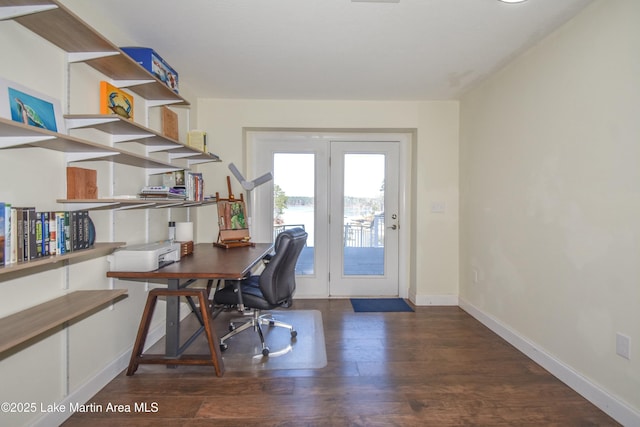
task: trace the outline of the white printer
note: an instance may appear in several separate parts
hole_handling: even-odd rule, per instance
[[[116,250],[107,259],[110,264],[110,271],[146,272],[155,270],[164,266],[180,260],[180,243],[158,242],[145,244],[127,246]]]

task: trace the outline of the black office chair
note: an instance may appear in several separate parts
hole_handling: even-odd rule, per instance
[[[261,325],[277,326],[289,329],[293,339],[298,334],[292,326],[274,319],[270,314],[261,314],[261,310],[270,310],[281,307],[286,308],[291,306],[296,287],[295,276],[295,267],[299,256],[306,243],[308,234],[301,228],[295,228],[281,232],[277,237],[274,246],[274,254],[265,259],[265,267],[260,275],[254,275],[239,281],[228,281],[225,287],[216,291],[214,295],[214,303],[252,309],[251,318],[238,327],[233,320],[230,324],[230,331],[220,339],[220,347],[223,352],[228,346],[225,341],[237,334],[251,327],[257,331],[262,345],[262,355],[269,356],[269,349],[265,342]]]

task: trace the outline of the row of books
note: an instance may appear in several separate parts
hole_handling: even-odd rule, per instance
[[[36,211],[36,207],[14,207],[10,204],[0,202],[0,265],[8,265],[14,263],[19,263],[58,254],[63,254],[74,251],[88,248],[92,245],[94,237],[93,225],[89,216],[89,212],[85,210],[77,211]]]
[[[185,194],[186,200],[193,201],[204,201],[204,181],[202,175],[202,173],[188,172],[185,177]]]
[[[183,184],[178,184],[171,186],[166,185],[150,186],[146,186],[142,188],[138,195],[142,199],[168,199],[194,201],[202,201],[205,199],[204,192],[204,181],[201,173],[188,172],[184,175]]]

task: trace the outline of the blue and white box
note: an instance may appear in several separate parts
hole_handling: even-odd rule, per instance
[[[175,92],[178,93],[178,73],[159,55],[152,48],[140,47],[121,47],[121,50],[166,84],[170,88]]]

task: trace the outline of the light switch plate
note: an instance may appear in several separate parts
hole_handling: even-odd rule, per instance
[[[620,333],[616,333],[616,353],[623,358],[630,359],[630,337]]]

